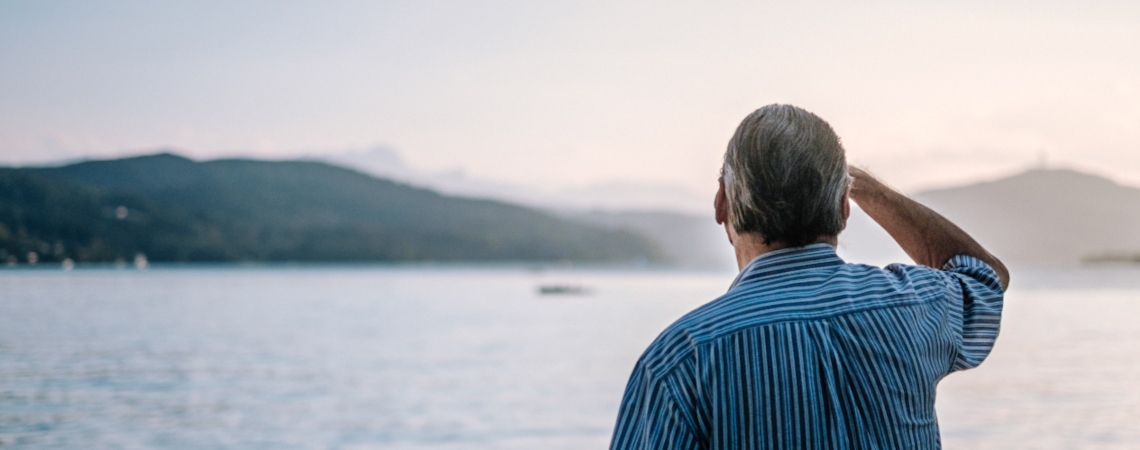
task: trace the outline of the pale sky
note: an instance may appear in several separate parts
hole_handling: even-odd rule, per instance
[[[620,2],[616,1],[518,2],[270,2],[196,1],[190,2],[0,1],[0,163],[18,164],[142,153],[168,146],[196,159],[238,155],[272,158],[339,152],[382,145],[399,150],[413,167],[429,171],[461,170],[476,178],[547,188],[563,188],[617,180],[676,184],[710,191],[728,138],[742,117],[771,102],[799,104],[829,120],[843,139],[852,162],[868,166],[894,185],[911,190],[1003,175],[1031,166],[1044,154],[1051,165],[1077,167],[1140,186],[1140,2],[977,1],[935,2]]]

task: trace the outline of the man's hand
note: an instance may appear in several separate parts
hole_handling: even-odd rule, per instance
[[[852,182],[850,195],[852,200],[861,205],[863,201],[868,201],[872,196],[881,195],[885,192],[890,190],[880,182],[864,170],[850,165],[848,171],[852,178]]]
[[[916,263],[939,269],[955,255],[964,255],[975,257],[989,264],[999,276],[1003,290],[1008,287],[1009,274],[1005,266],[966,233],[941,215],[883,184],[861,168],[849,167],[849,173],[853,180],[850,191],[850,197],[864,211],[890,234],[902,248]]]

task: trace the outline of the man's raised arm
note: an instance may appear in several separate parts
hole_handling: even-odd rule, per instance
[[[1009,273],[1003,264],[966,233],[941,215],[885,185],[863,170],[851,166],[849,172],[853,179],[850,196],[871,218],[887,231],[906,253],[918,264],[940,269],[955,255],[975,256],[989,265],[998,273],[1003,290],[1008,287]]]

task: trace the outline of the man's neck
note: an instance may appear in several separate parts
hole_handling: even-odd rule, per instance
[[[739,270],[743,270],[751,261],[764,254],[774,251],[784,249],[790,247],[781,242],[773,242],[765,245],[763,236],[756,233],[748,233],[740,234],[732,233],[731,242],[734,247]],[[837,236],[822,236],[812,243],[827,243],[833,247],[837,247]]]

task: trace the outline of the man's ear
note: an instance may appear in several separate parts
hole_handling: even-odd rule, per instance
[[[718,180],[719,187],[714,200],[715,218],[717,224],[724,224],[728,221],[727,214],[727,208],[728,208],[724,182],[723,177]]]
[[[850,216],[850,201],[851,185],[849,184],[845,191],[841,201],[842,205],[842,213],[843,225],[841,228],[841,230],[846,228],[847,223]]]

